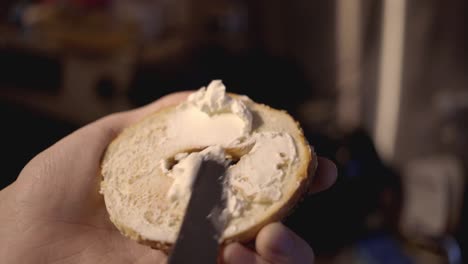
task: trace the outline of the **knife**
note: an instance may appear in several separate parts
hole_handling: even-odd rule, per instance
[[[221,217],[221,213],[225,207],[226,203],[223,193],[223,184],[226,172],[226,166],[213,160],[207,160],[202,162],[195,181],[192,188],[192,192],[182,223],[179,234],[168,260],[168,264],[197,263],[216,263],[219,249],[219,244],[218,240],[222,233],[226,220]]]

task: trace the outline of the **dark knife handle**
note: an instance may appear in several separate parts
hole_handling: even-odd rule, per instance
[[[215,221],[221,221],[219,215],[225,207],[225,200],[223,196],[224,177],[226,172],[226,167],[222,164],[212,160],[208,160],[202,162],[192,189],[192,192],[176,242],[169,257],[168,264],[203,263],[211,263],[215,264],[217,260],[219,245],[218,239],[222,232],[219,227],[219,223],[215,225]]]

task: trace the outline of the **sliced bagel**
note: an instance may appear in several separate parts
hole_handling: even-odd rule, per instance
[[[316,159],[297,122],[284,111],[274,109],[262,104],[256,103],[244,96],[226,94],[224,87],[220,81],[213,81],[207,88],[203,88],[189,97],[186,101],[176,106],[167,107],[148,116],[139,122],[125,129],[108,147],[102,161],[102,177],[101,190],[111,220],[124,235],[140,242],[165,251],[175,242],[191,192],[191,184],[197,167],[193,165],[197,160],[215,157],[230,161],[225,187],[227,198],[227,206],[223,213],[228,219],[220,240],[223,244],[233,241],[248,241],[254,238],[260,229],[269,223],[280,220],[289,213],[307,189],[316,165]]]

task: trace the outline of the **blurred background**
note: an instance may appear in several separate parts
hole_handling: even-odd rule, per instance
[[[0,134],[4,159],[0,188],[14,181],[24,165],[36,154],[77,128],[107,114],[143,105],[171,92],[199,88],[213,79],[222,79],[231,92],[247,94],[253,99],[288,111],[299,120],[316,152],[335,161],[339,168],[338,182],[330,190],[306,199],[285,222],[315,248],[318,263],[463,263],[468,257],[466,180],[468,160],[468,53],[468,2],[461,0],[332,0],[328,1],[242,0],[21,0],[2,0],[0,6],[0,117],[4,124]]]

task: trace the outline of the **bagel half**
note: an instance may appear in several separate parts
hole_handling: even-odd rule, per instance
[[[220,238],[220,243],[228,243],[233,241],[246,242],[253,239],[262,227],[272,222],[280,220],[286,216],[301,198],[308,188],[317,163],[316,158],[304,137],[300,126],[288,113],[254,102],[247,97],[225,93],[225,89],[220,81],[213,81],[207,88],[203,87],[181,104],[162,109],[146,117],[139,122],[123,130],[108,147],[104,155],[101,166],[102,181],[101,190],[111,220],[123,235],[142,243],[167,252],[175,242],[190,195],[194,172],[193,161],[215,156],[230,161],[225,188],[227,199],[227,207],[223,212],[227,220]]]

